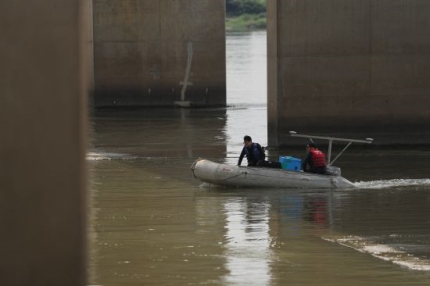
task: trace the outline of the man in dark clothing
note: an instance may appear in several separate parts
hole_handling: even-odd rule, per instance
[[[260,145],[260,144],[252,142],[252,138],[249,136],[245,136],[244,139],[244,146],[240,155],[238,162],[238,166],[240,166],[243,158],[246,155],[248,162],[248,166],[257,166],[262,163],[263,163],[265,159],[265,155],[264,151]]]
[[[309,143],[306,147],[307,150],[307,154],[305,159],[303,160],[302,165],[302,170],[306,172],[309,172],[319,174],[325,174],[327,173],[326,166],[325,154],[322,152],[318,150],[315,143]],[[307,165],[309,165],[310,169],[306,169]]]

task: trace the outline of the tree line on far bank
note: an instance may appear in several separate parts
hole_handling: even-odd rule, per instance
[[[262,14],[266,13],[266,0],[226,0],[226,13],[228,17],[241,16],[239,15],[250,14]]]

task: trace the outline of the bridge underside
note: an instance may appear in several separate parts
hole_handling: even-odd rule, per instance
[[[430,38],[428,34],[430,27],[430,1],[420,0],[268,0],[268,111],[269,145],[274,146],[295,145],[301,142],[289,137],[288,130],[295,130],[304,133],[329,134],[335,136],[362,137],[375,137],[375,144],[430,144],[430,108]]]

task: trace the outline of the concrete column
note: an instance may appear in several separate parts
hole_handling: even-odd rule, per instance
[[[122,1],[112,0],[94,0],[95,89],[95,107],[136,106],[173,106],[175,101],[187,100],[194,106],[224,106],[226,102],[225,26],[225,0],[201,0],[197,1],[181,0],[126,0]]]
[[[268,135],[268,144],[271,146],[278,146],[279,142],[278,127],[278,119],[279,115],[278,110],[278,97],[279,91],[278,68],[279,70],[278,61],[278,0],[267,0],[267,64],[268,66],[267,71],[268,79],[267,77],[268,90],[267,97]]]
[[[299,144],[303,141],[292,140],[288,134],[289,129],[301,132],[353,137],[375,137],[375,144],[430,144],[430,135],[427,126],[430,121],[430,112],[427,107],[430,103],[430,38],[427,34],[430,29],[430,1],[421,0],[268,0],[269,101],[269,145],[276,146]]]
[[[0,4],[0,123],[0,229],[0,285],[51,285],[74,286],[86,284],[85,250],[85,223],[86,211],[85,202],[86,176],[85,161],[88,88],[88,64],[89,50],[88,34],[89,6],[88,1],[67,0],[59,2],[46,0],[26,1],[2,0]]]

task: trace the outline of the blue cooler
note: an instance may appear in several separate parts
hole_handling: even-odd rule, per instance
[[[280,164],[281,162],[282,168],[282,169],[292,171],[300,171],[301,169],[301,159],[289,156],[280,156],[279,159]]]

